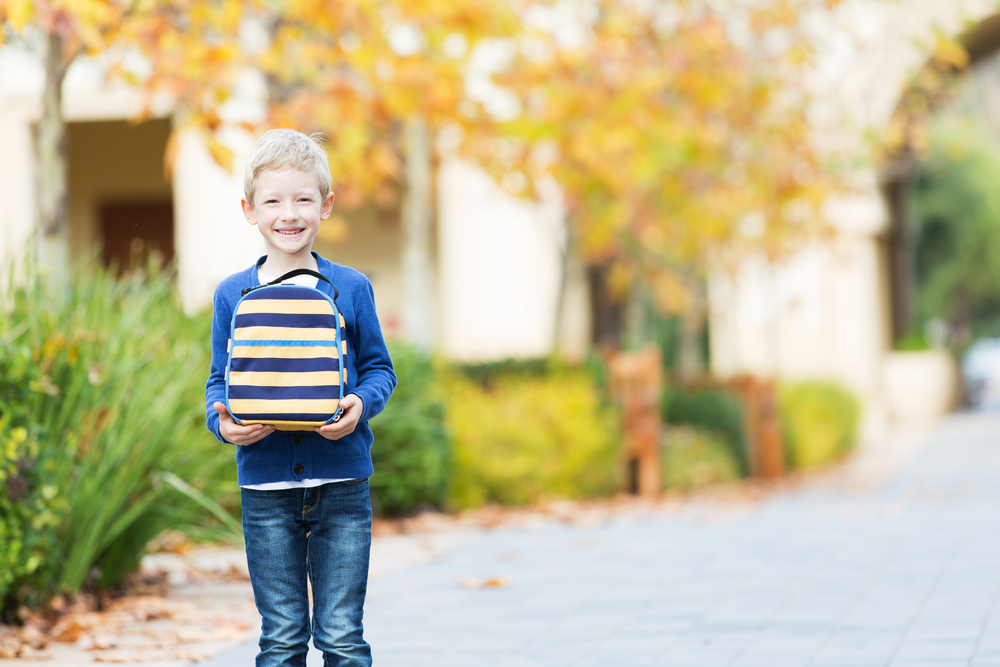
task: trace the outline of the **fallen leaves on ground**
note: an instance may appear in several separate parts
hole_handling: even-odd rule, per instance
[[[469,589],[475,589],[506,588],[512,584],[508,579],[501,577],[483,578],[479,578],[467,576],[462,576],[458,578],[458,583],[463,587]]]
[[[47,615],[28,611],[24,613],[25,626],[20,627],[0,626],[0,658],[34,659],[50,657],[42,652],[53,642],[68,644],[88,653],[95,663],[131,663],[172,660],[186,663],[205,659],[212,652],[192,651],[189,647],[200,645],[218,650],[218,645],[244,641],[252,626],[244,622],[200,609],[188,602],[155,595],[128,595],[106,601],[102,610],[95,610],[96,600],[90,596],[82,595],[71,604],[57,599],[55,606],[61,611]]]
[[[46,657],[43,651],[48,645],[49,639],[46,635],[31,625],[22,627],[14,628],[0,625],[0,658],[9,658],[32,659]]]

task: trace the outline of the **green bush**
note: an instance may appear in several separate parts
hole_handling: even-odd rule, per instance
[[[911,332],[898,340],[894,345],[894,349],[898,351],[922,351],[931,349],[931,346],[922,332]]]
[[[445,405],[439,393],[439,382],[430,357],[407,345],[391,343],[390,351],[398,381],[397,387],[384,412],[370,422],[375,436],[372,455],[375,472],[370,483],[376,512],[383,514],[406,514],[422,506],[443,507],[446,498],[451,452],[450,437],[444,423]]]
[[[203,394],[210,353],[210,321],[206,315],[191,319],[180,309],[169,275],[160,274],[118,281],[105,270],[95,269],[58,293],[33,274],[6,295],[7,309],[0,319],[0,465],[5,491],[0,498],[0,593],[7,618],[19,604],[43,602],[59,592],[74,593],[86,584],[113,585],[136,566],[148,542],[166,528],[185,530],[196,536],[217,535],[220,525],[237,534],[239,526],[222,508],[237,504],[232,448],[220,445],[204,428]]]
[[[620,486],[619,418],[615,410],[602,403],[599,390],[587,371],[553,366],[546,376],[492,375],[486,387],[457,374],[447,382],[448,400],[447,422],[454,437],[453,470],[449,492],[450,504],[461,509],[491,502],[514,505],[536,502],[549,497],[589,497],[614,493]]]
[[[664,433],[662,449],[663,484],[665,489],[686,491],[707,485],[732,481],[740,478],[742,473],[739,461],[734,455],[728,443],[715,431],[686,427],[668,427]]]
[[[45,472],[36,463],[39,453],[38,429],[27,430],[32,426],[26,412],[30,394],[39,384],[42,374],[24,349],[12,349],[0,339],[0,601],[1,621],[11,622],[20,601],[15,593],[22,582],[31,579],[47,562],[49,555],[56,551],[57,529],[65,509],[65,499],[58,496],[58,489],[46,480]]]
[[[748,468],[745,430],[742,404],[737,396],[725,389],[713,388],[688,389],[683,388],[668,388],[663,392],[661,402],[661,412],[664,423],[680,426],[689,426],[714,433],[716,439],[729,448],[731,457],[737,462],[738,470],[742,476],[747,474]]]
[[[838,384],[826,381],[808,381],[783,385],[779,391],[779,408],[787,461],[792,468],[808,468],[822,465],[842,456],[854,445],[861,413],[860,402],[852,393]]]

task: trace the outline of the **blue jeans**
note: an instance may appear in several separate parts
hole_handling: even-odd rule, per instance
[[[262,630],[256,667],[305,667],[310,635],[316,648],[323,653],[325,667],[369,667],[372,663],[370,645],[364,640],[362,622],[370,555],[372,514],[367,480],[351,480],[312,488],[264,491],[241,489],[243,524],[250,577],[257,607],[262,617]],[[313,606],[311,623],[307,579],[312,584]]]

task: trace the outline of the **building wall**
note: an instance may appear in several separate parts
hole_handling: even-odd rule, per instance
[[[132,127],[123,123],[140,111],[141,101],[133,90],[104,82],[98,61],[82,60],[71,67],[65,86],[64,113],[70,125],[70,223],[67,237],[73,259],[87,256],[99,239],[97,207],[110,200],[172,198],[174,208],[175,256],[178,263],[178,290],[189,312],[210,308],[215,287],[225,277],[252,264],[265,250],[260,236],[241,213],[242,168],[256,138],[237,130],[223,137],[235,154],[233,174],[217,165],[196,135],[183,130],[178,136],[178,151],[171,180],[163,178],[163,136],[168,127],[169,107],[157,109],[161,121]],[[466,360],[545,355],[552,349],[560,261],[559,248],[562,213],[557,205],[533,206],[500,193],[485,176],[466,166],[446,165],[439,180],[437,229],[439,346],[446,354]],[[0,177],[0,254],[23,256],[36,221],[34,193],[32,127],[40,112],[41,73],[36,56],[7,46],[0,48]],[[346,214],[348,235],[339,243],[318,239],[316,249],[331,259],[364,271],[373,281],[380,318],[388,337],[399,336],[402,304],[401,237],[399,221],[365,208]],[[580,269],[574,265],[564,306],[563,349],[581,356],[587,347],[589,327],[586,290]],[[254,99],[243,100],[243,115],[253,115]]]
[[[401,234],[398,212],[380,213],[374,206],[368,206],[346,213],[338,209],[335,201],[335,212],[346,220],[346,237],[336,242],[325,241],[321,232],[313,247],[325,257],[335,262],[348,265],[364,273],[372,283],[381,327],[386,338],[400,338],[403,334],[401,322],[402,312]]]
[[[886,235],[889,219],[876,166],[870,163],[854,172],[851,195],[830,198],[825,216],[835,233],[832,239],[815,243],[773,266],[756,256],[733,272],[716,271],[710,280],[712,369],[723,377],[746,373],[762,376],[786,378],[824,377],[840,380],[861,397],[867,408],[866,427],[870,435],[884,424],[884,362],[891,345]],[[819,98],[814,112],[816,139],[821,146],[869,158],[872,148],[870,137],[885,132],[907,82],[934,54],[937,31],[955,35],[998,10],[993,0],[902,0],[891,3],[849,0],[840,7],[836,21],[824,23],[817,31],[820,61],[812,81]]]
[[[540,204],[524,202],[502,192],[485,173],[457,160],[445,160],[438,177],[439,285],[441,312],[441,348],[449,357],[466,361],[494,360],[509,357],[534,357],[547,355],[553,350],[560,275],[564,213],[556,192]],[[590,329],[583,273],[574,263],[571,270],[563,312],[564,329],[558,347],[571,356],[581,356],[588,346]]]

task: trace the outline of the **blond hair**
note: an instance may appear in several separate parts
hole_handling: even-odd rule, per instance
[[[253,207],[257,180],[262,170],[279,171],[285,169],[295,169],[303,171],[312,171],[317,177],[322,201],[332,190],[332,179],[325,151],[322,146],[322,136],[319,132],[309,136],[295,130],[282,128],[267,131],[258,140],[248,160],[244,177],[244,194],[249,205]]]

